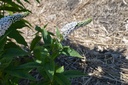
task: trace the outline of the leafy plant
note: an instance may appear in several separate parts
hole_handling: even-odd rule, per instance
[[[56,34],[54,34],[46,30],[47,25],[46,24],[43,28],[36,26],[35,29],[37,31],[30,45],[30,48],[21,33],[23,33],[17,29],[21,29],[24,27],[30,27],[31,25],[30,23],[23,19],[22,18],[28,15],[30,11],[24,7],[23,3],[19,0],[14,1],[10,0],[1,0],[3,4],[3,5],[0,6],[0,9],[5,11],[0,13],[2,18],[0,20],[0,85],[17,85],[23,81],[24,80],[29,80],[29,84],[32,85],[71,85],[70,80],[70,78],[78,77],[80,76],[84,76],[85,74],[75,70],[68,70],[68,71],[64,69],[64,66],[59,66],[55,61],[55,59],[62,55],[70,56],[79,58],[83,57],[77,52],[73,49],[68,46],[66,46],[62,45],[62,40],[63,42],[64,34],[63,36],[57,28],[56,30]],[[81,22],[75,25],[76,26],[82,26],[88,24],[86,23]],[[22,45],[28,48],[28,52],[20,46]],[[22,14],[12,14],[16,12],[26,12]],[[38,74],[42,77],[38,78],[33,77]],[[9,16],[4,17],[4,16],[6,12],[10,14]],[[31,2],[28,0],[23,0],[29,3]],[[34,75],[33,74],[32,76],[33,72],[37,72]],[[39,3],[39,0],[35,0],[38,1]]]
[[[43,28],[37,27],[36,28],[37,32],[35,37],[32,42],[30,46],[30,52],[26,52],[13,42],[9,40],[9,42],[6,37],[11,35],[11,32],[10,35],[5,35],[1,37],[1,42],[0,42],[3,47],[1,50],[0,55],[1,53],[0,60],[1,64],[0,68],[1,74],[0,78],[1,80],[1,84],[5,84],[13,82],[18,83],[19,80],[24,79],[28,79],[34,81],[36,81],[36,79],[30,75],[30,71],[31,73],[35,68],[39,74],[42,75],[43,81],[38,82],[38,84],[42,83],[46,83],[51,85],[55,85],[58,84],[63,85],[67,84],[70,85],[70,83],[68,79],[68,77],[73,77],[84,75],[83,73],[76,71],[64,71],[64,66],[61,66],[61,67],[56,64],[55,59],[61,55],[73,56],[74,57],[82,58],[82,56],[74,50],[72,49],[68,46],[63,46],[61,43],[60,36],[62,36],[57,29],[56,35],[58,35],[57,39],[51,32],[46,31],[45,26]],[[34,55],[34,58],[29,61],[24,61],[24,63],[20,62],[22,61],[16,61],[19,60],[22,58],[26,58],[30,55]],[[26,45],[26,43],[24,44],[20,42],[18,42],[18,39],[14,37],[11,37],[17,40],[17,43],[21,44]],[[42,45],[39,44],[40,40],[43,39],[44,44]],[[24,37],[19,38],[25,42],[23,38]],[[20,58],[17,57],[22,57]],[[62,80],[64,79],[65,81]],[[70,73],[70,76],[69,75]]]
[[[37,85],[41,83],[44,84],[42,83],[46,84],[44,83],[51,85],[66,85],[64,84],[70,85],[70,83],[68,79],[68,78],[81,76],[86,75],[78,71],[66,71],[64,70],[64,66],[58,66],[55,61],[55,59],[61,55],[73,56],[74,57],[82,58],[82,57],[79,53],[72,49],[68,46],[63,46],[60,41],[61,41],[60,38],[61,40],[60,36],[62,36],[57,29],[56,35],[61,35],[56,38],[56,36],[55,36],[51,33],[47,31],[46,31],[45,27],[47,26],[42,27],[44,28],[36,27],[36,31],[38,28],[38,32],[37,32],[35,37],[32,42],[30,47],[31,49],[31,51],[34,55],[34,60],[35,61],[31,62],[32,64],[30,64],[28,65],[31,66],[27,68],[33,67],[33,64],[34,62],[35,64],[39,64],[36,68],[39,73],[43,76],[44,80],[40,82],[39,81]],[[42,37],[43,39],[44,44],[41,46],[40,47],[39,43],[41,39]],[[25,69],[23,67],[27,67],[25,66],[29,64],[23,64],[25,65],[20,66],[23,68],[21,69]],[[40,35],[41,33],[41,37]],[[66,81],[63,81],[64,80]]]

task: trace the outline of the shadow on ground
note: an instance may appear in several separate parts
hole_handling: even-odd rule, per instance
[[[65,45],[69,45],[73,48],[77,50],[79,53],[85,57],[86,58],[81,60],[76,58],[70,57],[61,56],[59,60],[60,64],[65,66],[65,69],[73,69],[82,70],[83,72],[88,74],[88,76],[81,77],[79,78],[71,79],[72,81],[72,85],[128,85],[128,71],[127,73],[128,65],[128,61],[126,58],[125,60],[124,52],[127,50],[118,48],[117,50],[109,49],[101,51],[97,51],[99,50],[95,47],[94,49],[91,49],[87,47],[77,44],[71,43],[71,41],[69,40],[64,42]]]

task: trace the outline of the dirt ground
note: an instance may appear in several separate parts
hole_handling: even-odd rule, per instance
[[[33,26],[38,25],[38,26],[42,26],[48,23],[48,25],[47,29],[50,31],[55,32],[55,28],[58,27],[61,29],[65,24],[74,21],[80,21],[84,20],[88,18],[92,18],[93,20],[90,24],[77,30],[73,33],[70,35],[69,40],[65,42],[68,46],[69,45],[78,51],[84,58],[85,59],[80,60],[75,58],[63,57],[60,58],[60,63],[65,66],[65,69],[76,69],[81,70],[86,73],[88,74],[88,76],[72,79],[72,85],[128,85],[128,0],[42,0],[40,4],[34,1],[36,0],[31,0],[31,4],[24,3],[26,4],[25,5],[28,9],[32,11],[32,14],[26,18]],[[26,37],[28,42],[30,42],[33,34],[34,34],[34,31],[27,29],[24,32],[24,36]]]

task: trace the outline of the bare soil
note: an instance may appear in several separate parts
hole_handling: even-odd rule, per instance
[[[90,24],[77,30],[73,33],[70,35],[69,40],[65,42],[65,43],[78,51],[78,52],[85,58],[81,60],[74,58],[68,57],[64,57],[62,56],[59,61],[61,65],[64,65],[66,70],[70,69],[74,69],[81,70],[89,75],[87,76],[81,77],[79,78],[71,79],[72,83],[72,85],[128,85],[128,20],[127,22],[128,16],[128,0],[42,0],[40,4],[38,4],[35,0],[31,0],[31,4],[26,3],[24,2],[25,5],[28,9],[32,11],[32,14],[26,18],[33,26],[37,25],[42,27],[43,26],[48,23],[48,25],[47,29],[52,32],[55,32],[55,28],[58,27],[61,29],[65,24],[74,21],[80,21],[84,20],[88,18],[92,18],[93,20]],[[33,31],[29,29],[25,29],[24,31],[24,35],[26,38],[28,42],[30,42],[32,37],[33,37],[34,31]]]

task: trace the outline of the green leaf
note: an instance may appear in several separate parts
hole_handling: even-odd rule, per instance
[[[18,3],[24,7],[23,3],[19,0],[16,0]]]
[[[34,49],[34,55],[36,58],[37,59],[42,61],[42,63],[45,63],[46,56],[47,58],[49,55],[49,53],[47,49],[43,47],[39,46],[36,46]]]
[[[7,58],[11,57],[24,56],[28,55],[28,53],[23,50],[19,48],[9,48],[8,50],[7,48],[2,56],[3,57],[7,57]]]
[[[56,73],[63,73],[64,71],[64,66],[62,66],[56,70]]]
[[[29,0],[24,0],[25,2],[30,3]]]
[[[46,28],[48,24],[47,24],[42,27],[44,30]]]
[[[55,75],[55,82],[56,80],[58,84],[61,85],[71,85],[70,81],[68,80],[66,76],[64,76],[61,72],[60,74],[58,73],[56,74]]]
[[[56,33],[57,39],[58,37],[61,42],[63,40],[63,36],[60,32],[58,28],[56,28]]]
[[[39,32],[42,32],[42,29],[38,26],[36,24],[35,30]]]
[[[10,48],[6,49],[2,55],[2,58],[0,60],[1,66],[0,64],[0,69],[3,69],[7,67],[8,65],[9,67],[9,65],[12,61],[14,57],[21,56],[29,55],[26,53],[26,52],[19,48]]]
[[[42,61],[37,59],[34,61],[39,64],[42,64]]]
[[[30,85],[52,85],[50,84],[51,82],[50,81],[46,81],[42,80],[44,81],[35,82],[31,84],[30,82]]]
[[[66,77],[71,78],[84,76],[87,76],[87,74],[85,74],[79,71],[75,70],[67,70],[69,71],[64,71],[63,73]]]
[[[26,46],[27,46],[27,43],[23,37],[20,33],[19,31],[15,30],[13,31],[11,31],[13,32],[8,35],[11,39],[12,38],[14,39],[18,42],[16,43],[22,44]]]
[[[5,3],[4,5],[0,6],[0,9],[3,10],[11,11],[15,12],[19,12],[30,11],[23,6],[21,6],[17,4],[11,0],[0,0]]]
[[[62,55],[63,54],[67,56],[71,56],[74,57],[83,58],[78,52],[73,49],[69,47],[65,46],[62,51]]]
[[[14,29],[12,30],[16,29],[20,29],[24,27],[30,27],[26,21],[22,19],[21,20],[16,22],[12,24],[8,30],[11,30]]]
[[[61,55],[61,52],[63,48],[62,44],[57,41],[56,43],[56,41],[52,43],[50,48],[52,48],[52,54],[51,52],[52,56],[51,54],[52,58],[53,59],[54,59],[60,56],[58,55]],[[53,41],[55,40],[54,38]]]
[[[9,42],[5,45],[5,49],[14,48],[21,48],[13,42]]]
[[[52,43],[52,39],[50,34],[44,29],[42,29],[42,36],[45,44],[51,44]],[[44,26],[44,28],[45,28],[45,27]]]
[[[30,24],[27,20],[23,19],[21,21],[25,22],[26,26],[30,28],[31,26],[32,28],[31,22]],[[28,11],[27,13],[29,13]]]
[[[0,10],[4,10],[8,11],[19,12],[29,11],[30,10],[24,9],[19,9],[15,7],[5,6],[0,6]]]
[[[77,26],[80,27],[84,26],[90,23],[92,20],[91,18],[90,18],[86,20],[78,23]]]
[[[43,66],[39,68],[37,68],[37,70],[43,77],[44,79],[43,83],[44,81],[51,82],[48,75],[47,74]]]
[[[32,41],[30,46],[31,52],[37,44],[41,39],[41,37],[37,35],[36,35],[34,39]]]
[[[2,1],[8,5],[9,6],[14,6],[16,8],[21,8],[22,10],[23,7],[17,4],[11,0],[0,0]]]
[[[24,79],[35,80],[33,81],[37,80],[29,74],[28,71],[22,70],[10,69],[6,69],[5,71],[12,76],[18,77],[19,78]]]
[[[6,37],[0,37],[1,38],[0,43],[0,52],[3,51],[4,47],[6,43],[7,39]]]
[[[0,59],[0,70],[2,70],[9,66],[13,59],[13,57],[4,57]]]
[[[35,0],[39,3],[40,3],[40,0]]]
[[[51,62],[46,63],[44,67],[44,69],[50,80],[53,81],[55,70],[55,62],[52,60],[49,61]]]
[[[49,34],[53,36],[54,36],[54,33],[47,31],[48,33]]]
[[[35,62],[30,62],[23,64],[15,68],[18,69],[29,69],[27,68],[32,69],[41,67],[41,65]]]

